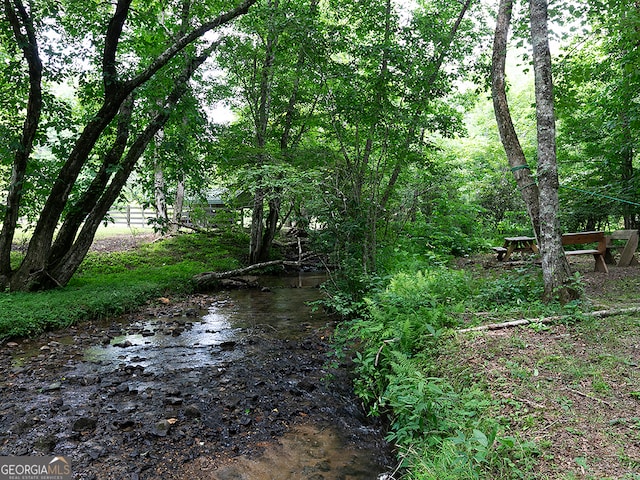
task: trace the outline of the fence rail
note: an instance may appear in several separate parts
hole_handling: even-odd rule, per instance
[[[142,206],[134,205],[128,205],[124,207],[113,208],[108,211],[108,216],[116,225],[137,226],[148,226],[150,219],[156,219],[156,213],[154,209],[148,208],[143,208]],[[171,215],[173,211],[169,211],[169,215]]]

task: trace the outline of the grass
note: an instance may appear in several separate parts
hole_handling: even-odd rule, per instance
[[[443,367],[454,371],[458,362],[475,364],[483,383],[497,403],[493,414],[505,428],[522,439],[534,442],[542,449],[536,463],[536,479],[559,479],[582,478],[605,479],[639,478],[637,473],[640,462],[640,422],[635,414],[640,406],[640,401],[635,393],[640,382],[638,367],[640,356],[636,346],[640,341],[640,324],[635,316],[616,316],[605,320],[588,318],[574,325],[554,325],[547,331],[539,332],[525,328],[460,338],[455,357],[442,359]],[[524,356],[514,346],[513,337],[526,345]],[[502,355],[487,354],[491,351],[502,351]]]
[[[606,279],[589,264],[581,277],[573,279],[585,293],[583,301],[565,306],[540,303],[542,289],[539,268],[477,270],[465,267],[465,276],[445,270],[432,269],[429,273],[396,273],[384,291],[372,292],[360,317],[344,325],[336,338],[348,337],[355,349],[356,390],[373,415],[384,414],[390,422],[389,439],[395,442],[403,464],[403,480],[470,478],[558,480],[579,479],[619,479],[640,480],[640,416],[636,414],[640,406],[640,321],[637,315],[616,315],[602,319],[582,314],[595,307],[620,308],[637,304],[637,287],[631,295],[628,287],[640,285],[640,270],[612,269]],[[452,333],[456,328],[523,318],[539,318],[561,316],[563,321],[482,332]]]
[[[90,252],[74,277],[66,287],[44,292],[28,293],[0,293],[0,339],[33,336],[47,330],[65,327],[85,320],[121,314],[138,306],[152,298],[169,294],[186,294],[192,292],[194,287],[191,280],[194,275],[206,271],[222,271],[239,267],[239,259],[243,256],[246,239],[226,234],[211,236],[188,234],[144,245],[135,250],[106,253]]]

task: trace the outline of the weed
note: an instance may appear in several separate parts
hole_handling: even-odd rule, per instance
[[[472,292],[470,280],[464,273],[437,269],[412,275],[400,274],[393,277],[386,288],[365,299],[365,308],[358,318],[342,325],[337,336],[342,347],[350,341],[358,346],[353,356],[356,369],[355,391],[368,407],[371,415],[386,415],[391,423],[387,439],[405,451],[405,461],[413,465],[406,477],[419,479],[432,478],[484,478],[488,472],[499,472],[511,478],[527,478],[534,444],[524,445],[514,437],[499,435],[499,422],[490,414],[499,405],[484,390],[477,374],[470,369],[463,370],[459,365],[447,367],[457,372],[455,376],[445,376],[438,358],[446,352],[453,356],[459,347],[446,330],[457,323],[459,317],[450,314],[459,310],[467,303]],[[530,370],[513,361],[507,366],[528,379],[532,374]]]
[[[539,333],[544,331],[548,331],[552,328],[551,327],[547,325],[540,322],[533,322],[528,325],[528,329],[529,328],[534,331]]]
[[[557,400],[559,404],[563,411],[568,412],[573,408],[573,400],[569,398],[564,396],[560,396]]]
[[[592,388],[594,392],[602,393],[607,394],[611,392],[611,387],[606,380],[604,380],[601,373],[596,373],[592,379]]]

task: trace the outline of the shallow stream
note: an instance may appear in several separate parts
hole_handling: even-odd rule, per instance
[[[330,371],[327,366],[328,340],[334,327],[331,319],[307,305],[320,297],[318,286],[324,279],[321,275],[304,274],[285,278],[260,278],[261,288],[227,291],[194,297],[178,304],[164,298],[154,307],[122,319],[80,326],[17,345],[0,357],[1,367],[10,373],[0,385],[0,455],[58,454],[71,457],[77,478],[138,478],[290,480],[372,480],[388,469],[389,451],[377,427],[370,425],[351,393],[345,370]]]

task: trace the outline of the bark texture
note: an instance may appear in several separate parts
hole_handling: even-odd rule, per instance
[[[521,193],[531,220],[535,236],[540,239],[540,212],[538,187],[529,167],[512,121],[506,93],[505,72],[508,34],[512,16],[513,0],[501,0],[500,2],[494,38],[492,62],[492,95],[496,119],[501,140],[518,187]]]
[[[577,298],[577,291],[569,285],[571,271],[562,247],[561,233],[557,214],[559,209],[558,191],[559,187],[556,154],[556,138],[551,57],[548,38],[547,0],[530,0],[531,33],[535,82],[536,112],[537,123],[539,200],[540,210],[540,231],[539,244],[542,257],[542,265],[545,293],[547,299],[555,298],[556,294],[563,303]]]

